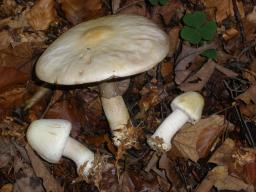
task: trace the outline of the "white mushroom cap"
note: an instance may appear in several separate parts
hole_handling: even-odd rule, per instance
[[[51,163],[57,163],[61,159],[63,152],[65,146],[71,130],[72,125],[68,120],[55,119],[54,122],[50,119],[41,119],[39,120],[33,121],[30,125],[27,131],[27,139],[29,143],[32,147],[42,158]]]
[[[50,83],[54,83],[66,85],[79,84],[94,82],[105,80],[118,77],[123,77],[132,75],[146,71],[153,67],[165,57],[169,50],[169,42],[168,37],[156,24],[144,17],[132,15],[112,15],[89,21],[80,24],[72,28],[58,38],[55,42],[51,44],[39,59],[36,66],[36,73],[39,79]]]
[[[187,114],[189,118],[189,122],[193,122],[191,123],[198,121],[201,117],[204,105],[204,99],[199,93],[190,91],[192,92],[186,92],[180,95],[173,100],[171,104],[171,107],[173,111],[177,109],[181,110],[182,111]]]

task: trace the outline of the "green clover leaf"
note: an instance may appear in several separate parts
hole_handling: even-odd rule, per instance
[[[181,31],[181,36],[183,39],[188,41],[193,44],[197,44],[201,41],[201,37],[199,32],[196,30],[190,27],[185,26]]]
[[[188,26],[196,28],[198,28],[203,25],[206,21],[206,14],[204,12],[200,11],[197,11],[193,13],[187,13],[183,18],[184,23]]]

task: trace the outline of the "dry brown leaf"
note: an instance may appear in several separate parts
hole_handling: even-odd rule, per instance
[[[256,162],[250,162],[252,163],[248,163],[244,166],[245,178],[247,183],[255,185],[256,183]]]
[[[160,71],[161,75],[165,82],[172,82],[173,80],[172,74],[173,72],[173,63],[170,61],[166,62],[164,62],[160,64]]]
[[[159,103],[162,100],[166,97],[167,97],[167,93],[165,92],[163,88],[152,87],[149,89],[144,87],[142,91],[141,90],[142,96],[142,97],[138,103],[140,108],[140,111],[142,114],[147,111],[152,107]]]
[[[21,71],[30,74],[32,70],[34,61],[30,59],[33,57],[33,50],[34,52],[32,45],[29,43],[23,43],[13,48],[11,47],[8,48],[0,51],[0,66],[3,67],[12,67],[17,69],[17,68]]]
[[[7,90],[2,93],[0,93],[0,109],[5,110],[6,110],[19,106],[23,103],[26,92],[26,88],[20,87],[11,87],[11,88]]]
[[[121,3],[120,7],[117,11],[118,14],[132,14],[139,15],[147,17],[149,17],[149,15],[146,4],[144,1],[132,0],[127,0],[129,1],[125,1],[125,3]]]
[[[184,14],[181,14],[184,12],[184,8],[181,2],[176,0],[174,0],[172,1],[167,3],[163,6],[159,5],[158,6],[154,6],[152,16],[152,20],[160,25],[164,24],[163,23],[163,21],[165,25],[168,25],[171,21],[171,19],[175,16],[180,17]],[[180,19],[182,18],[178,18],[176,19]]]
[[[7,30],[2,30],[0,33],[0,50],[8,48],[10,44],[11,40],[11,38]]]
[[[64,12],[67,19],[74,25],[75,25],[84,21],[85,21],[99,17],[104,15],[104,13],[103,2],[100,0],[92,0],[94,1],[88,0],[62,0],[60,1],[62,9]]]
[[[175,72],[175,81],[177,84],[181,84],[192,72],[190,68],[189,70],[189,65],[197,56],[203,52],[208,49],[215,48],[215,45],[213,44],[207,44],[198,48],[194,48],[186,45],[183,45],[182,51],[178,57],[176,61]]]
[[[1,188],[0,191],[3,192],[12,192],[13,190],[13,184],[9,183],[8,184],[4,184]]]
[[[188,158],[196,162],[199,158],[205,157],[209,152],[214,142],[221,132],[225,127],[226,126],[224,116],[213,115],[208,118],[200,120],[199,122],[194,125],[189,124],[185,124],[181,130],[176,134],[172,141],[172,142],[180,152],[183,156],[183,157]],[[233,126],[230,123],[229,127]]]
[[[235,144],[233,140],[229,138],[227,138],[221,146],[215,151],[211,157],[208,162],[217,164],[218,165],[225,165],[231,162],[231,156],[235,148]]]
[[[255,190],[253,186],[246,183],[241,179],[237,177],[229,175],[227,175],[227,177],[220,179],[217,180],[214,185],[218,190],[225,190],[238,191],[245,190],[247,192],[254,192]]]
[[[55,1],[53,0],[37,0],[35,4],[29,12],[27,12],[26,17],[28,21],[29,24],[36,30],[44,30],[48,29],[49,25],[55,21],[57,20],[57,14],[55,8]]]
[[[174,26],[171,30],[170,29],[168,33],[169,37],[169,43],[170,45],[169,52],[168,56],[172,57],[176,51],[176,49],[180,40],[179,35],[181,28],[182,27],[177,26],[175,28]]]
[[[226,1],[220,0],[202,0],[202,4],[203,2],[206,8],[214,10],[215,14],[215,18],[217,22],[220,22],[230,16],[234,16],[234,12],[233,7],[232,0],[224,0]],[[242,18],[245,16],[244,10],[243,3],[242,1],[237,1],[237,5],[239,10],[239,12]]]
[[[252,12],[249,13],[246,17],[247,20],[252,23],[256,24],[256,6],[254,6],[254,10],[253,8]]]
[[[60,185],[50,173],[47,169],[44,164],[40,159],[33,151],[29,145],[26,145],[25,147],[31,162],[33,168],[37,176],[42,178],[44,186],[47,192],[63,192],[64,190],[64,188],[60,186]]]
[[[216,69],[217,70],[226,76],[230,78],[233,78],[238,76],[239,75],[235,72],[229,69],[224,67],[224,66],[218,64],[217,63],[215,67]]]
[[[16,85],[25,83],[28,79],[30,77],[26,74],[14,68],[2,67],[0,67],[0,77],[1,75],[0,82],[0,93],[2,93],[6,87],[7,89],[8,87],[9,86],[14,86]]]
[[[256,105],[256,85],[252,85],[252,86],[248,88],[245,92],[241,94],[236,97],[236,100],[241,100],[247,104],[250,104],[251,101],[255,103]]]
[[[215,69],[216,63],[211,60],[207,60],[209,61],[203,65],[200,70],[195,73],[195,74],[191,76],[184,82],[179,86],[180,89],[184,91],[200,91],[206,84],[210,78],[213,73]]]
[[[228,41],[228,40],[232,39],[238,35],[239,35],[239,31],[235,28],[230,28],[226,30],[222,36],[224,40]]]
[[[13,192],[43,192],[45,191],[41,185],[41,180],[39,178],[35,177],[22,177],[17,179],[16,180],[16,181],[13,188]]]
[[[218,166],[216,167],[210,171],[209,171],[207,175],[197,188],[196,191],[197,192],[206,192],[210,191],[214,184],[219,180],[225,179],[228,175],[228,168],[224,166]]]

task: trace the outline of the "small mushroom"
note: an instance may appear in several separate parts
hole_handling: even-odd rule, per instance
[[[32,122],[29,127],[26,134],[27,140],[30,145],[42,158],[51,163],[58,163],[63,155],[64,156],[74,161],[77,167],[78,173],[83,173],[84,176],[89,176],[90,172],[93,167],[94,159],[94,153],[87,148],[79,142],[69,136],[72,126],[70,122],[66,120],[58,119],[41,119]]]
[[[74,27],[59,37],[55,42],[51,44],[39,59],[35,68],[38,78],[46,82],[56,84],[71,85],[98,82],[101,95],[101,99],[103,108],[112,131],[114,143],[118,146],[126,139],[125,130],[130,118],[126,105],[118,88],[116,78],[122,78],[144,72],[153,67],[167,56],[169,49],[169,43],[168,36],[156,24],[144,17],[133,15],[112,15],[85,22]]]
[[[180,95],[173,100],[171,104],[171,107],[173,111],[162,123],[157,129],[153,135],[149,138],[148,139],[148,143],[151,148],[157,151],[167,151],[171,149],[171,140],[172,138],[179,129],[187,122],[195,123],[196,122],[201,118],[202,112],[204,105],[204,99],[199,93],[195,92],[187,92]]]

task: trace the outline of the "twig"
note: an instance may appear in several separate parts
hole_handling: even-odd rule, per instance
[[[237,21],[239,29],[241,34],[241,39],[243,44],[243,48],[244,47],[246,40],[246,39],[243,23],[241,21],[241,16],[239,10],[237,6],[236,0],[232,0],[234,15],[235,13],[235,17]]]

